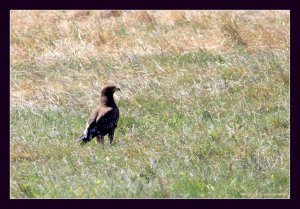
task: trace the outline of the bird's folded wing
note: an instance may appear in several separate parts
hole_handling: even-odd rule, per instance
[[[96,121],[96,119],[98,115],[98,109],[94,109],[91,113],[87,122],[88,126],[89,125]]]
[[[100,120],[104,118],[110,113],[111,110],[112,112],[112,108],[110,107],[97,107],[99,108],[95,108],[91,113],[87,123],[88,127],[92,126],[97,123],[102,121]]]
[[[101,119],[106,117],[106,116],[110,114],[113,109],[114,108],[108,107],[101,107],[101,109],[100,107],[96,118],[96,122],[100,122],[98,121],[101,120]]]
[[[96,129],[97,124],[100,125],[105,121],[105,119],[110,112],[111,112],[112,108],[108,107],[96,107],[91,113],[87,122],[87,125],[85,130],[84,131],[84,135],[87,136],[89,132],[90,131],[94,130],[95,127]]]

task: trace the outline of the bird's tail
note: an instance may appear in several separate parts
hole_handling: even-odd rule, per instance
[[[75,141],[77,142],[81,142],[81,146],[82,145],[86,144],[89,140],[87,136],[84,134],[80,137],[80,138]]]

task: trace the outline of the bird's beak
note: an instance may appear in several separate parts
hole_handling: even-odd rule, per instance
[[[121,89],[120,88],[116,88],[115,92],[116,91],[121,91]]]

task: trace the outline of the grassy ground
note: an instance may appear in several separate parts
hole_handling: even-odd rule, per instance
[[[274,198],[289,198],[290,175],[289,152],[290,77],[289,60],[289,11],[51,11],[11,11],[11,65],[10,108],[11,198],[18,198]],[[103,147],[92,142],[84,146],[74,143],[84,129],[89,112],[98,102],[100,88],[107,82],[115,82],[123,91],[114,95],[121,114],[113,146],[109,146],[107,137]]]

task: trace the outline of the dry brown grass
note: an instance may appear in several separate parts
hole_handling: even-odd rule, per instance
[[[38,152],[35,152],[29,148],[28,144],[16,143],[11,148],[10,156],[11,160],[18,160],[22,161],[26,160],[31,161],[36,161],[40,159]]]
[[[219,52],[226,51],[230,48],[226,43],[232,39],[240,39],[250,48],[258,48],[269,47],[281,49],[287,47],[289,40],[284,40],[289,31],[289,15],[287,11],[237,11],[233,12],[227,11],[121,11],[116,15],[108,15],[113,12],[107,11],[13,11],[11,15],[11,22],[13,23],[11,28],[13,45],[12,46],[12,60],[23,58],[27,59],[32,53],[36,53],[36,59],[44,60],[45,58],[54,59],[59,59],[60,55],[66,56],[75,51],[81,56],[87,55],[96,57],[105,55],[118,56],[119,52],[128,55],[133,54],[156,54],[158,49],[158,43],[167,51],[179,50],[183,52],[186,51],[196,50],[200,47],[209,50],[214,50]],[[126,26],[126,37],[122,37],[118,32],[120,25]],[[186,27],[181,23],[194,24],[195,29],[191,31],[190,27]],[[152,25],[154,29],[151,31],[146,31],[144,25]],[[157,27],[167,27],[165,33],[155,29]],[[51,44],[44,40],[51,37]],[[52,54],[54,46],[58,54]],[[180,27],[173,27],[179,24],[183,25]],[[31,46],[24,45],[24,41]],[[162,46],[170,46],[166,49]],[[242,27],[246,24],[249,27]],[[29,42],[24,39],[30,40]]]
[[[12,74],[26,75],[29,79],[16,80],[12,79],[11,87],[12,105],[35,103],[38,99],[38,105],[46,105],[42,101],[50,101],[54,105],[61,105],[60,98],[64,96],[66,88],[73,91],[84,91],[91,88],[97,93],[99,87],[108,80],[127,85],[126,89],[131,89],[132,84],[135,88],[145,81],[144,86],[153,76],[145,69],[139,69],[141,73],[130,69],[109,74],[101,75],[82,68],[88,64],[93,65],[92,60],[117,60],[121,66],[126,64],[136,56],[146,56],[160,54],[193,52],[200,49],[219,54],[225,54],[236,49],[236,45],[240,45],[250,51],[269,49],[282,50],[288,47],[289,40],[285,40],[289,32],[289,13],[285,11],[157,11],[11,11],[11,62],[13,66],[19,63],[28,63],[28,67],[34,63],[38,68],[52,66],[65,62],[69,59],[78,60],[78,65],[83,70],[76,72],[72,68],[62,69],[55,69],[56,73],[61,74],[59,80],[53,81],[47,73],[39,71],[28,72],[28,69],[20,69]],[[76,74],[77,80],[68,78],[70,74]],[[95,79],[100,83],[91,83],[86,81]],[[158,65],[156,65],[158,74],[163,69]],[[124,96],[128,98],[132,91]],[[142,91],[142,87],[135,92]]]

